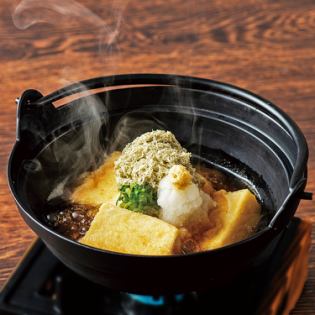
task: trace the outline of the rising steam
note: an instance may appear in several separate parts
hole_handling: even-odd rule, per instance
[[[100,17],[84,6],[77,2],[72,0],[66,0],[68,1],[60,0],[22,0],[16,7],[13,14],[12,18],[14,23],[16,27],[22,30],[26,29],[35,24],[40,23],[47,23],[56,24],[56,13],[69,18],[77,18],[81,19],[98,27],[106,27],[106,25]],[[43,14],[43,10],[45,10],[45,15]]]
[[[72,110],[68,119],[58,118],[56,125],[57,129],[53,131],[54,139],[49,141],[49,145],[44,148],[35,159],[24,161],[23,166],[27,174],[27,179],[26,190],[31,190],[32,196],[37,195],[37,200],[44,200],[56,202],[61,199],[68,199],[71,185],[83,176],[85,172],[92,170],[98,167],[104,158],[104,147],[106,131],[101,128],[108,125],[108,112],[106,107],[97,95],[89,95],[79,99],[72,106]],[[37,122],[37,128],[34,129],[31,122],[28,128],[41,143],[47,143],[47,136],[45,126],[47,122],[44,118],[43,121]],[[70,121],[66,132],[57,130],[64,124]]]
[[[113,124],[109,119],[109,114],[107,110],[107,99],[102,100],[88,91],[85,87],[81,85],[81,90],[87,92],[88,97],[77,100],[76,106],[71,107],[71,121],[81,121],[84,127],[68,136],[56,137],[42,153],[30,163],[25,160],[24,167],[29,174],[30,185],[28,189],[34,194],[39,193],[38,199],[49,201],[60,198],[67,198],[70,192],[68,188],[73,181],[84,173],[99,166],[101,160],[104,156],[104,142],[106,147],[105,153],[109,153],[115,150],[122,150],[125,145],[144,132],[160,129],[168,129],[166,123],[153,114],[159,112],[157,108],[151,114],[142,112],[130,111]],[[119,54],[117,42],[123,19],[123,13],[128,3],[127,0],[115,0],[102,9],[106,10],[106,21],[87,7],[74,0],[22,0],[15,9],[12,16],[14,24],[18,29],[23,30],[40,23],[46,23],[59,27],[62,22],[69,23],[69,22],[92,25],[96,31],[100,56],[105,59],[114,52]],[[181,89],[175,80],[173,88],[175,106],[180,111],[189,112],[191,121],[179,121],[177,127],[185,130],[188,140],[186,145],[201,144],[202,128],[198,129],[194,106],[191,97]],[[37,137],[44,141],[46,136],[45,131],[42,135],[38,130],[29,125],[30,130],[37,133]],[[63,81],[67,83],[66,76],[69,65],[62,70]],[[76,130],[75,124],[72,129]],[[38,191],[37,187],[43,188]]]
[[[66,136],[54,138],[47,149],[42,152],[39,156],[31,161],[24,161],[24,169],[29,175],[28,183],[34,194],[39,193],[38,199],[44,199],[51,200],[62,197],[67,197],[68,193],[67,187],[75,178],[79,178],[85,171],[96,168],[99,164],[102,154],[101,133],[102,127],[108,123],[108,115],[106,107],[101,100],[82,85],[80,90],[85,91],[88,97],[78,100],[76,106],[72,107],[71,116],[69,120],[82,123],[84,127],[77,131],[70,139]],[[105,58],[114,51],[113,47],[116,43],[121,25],[123,13],[129,1],[115,0],[103,7],[106,14],[106,21],[87,7],[74,0],[23,0],[15,7],[12,17],[14,25],[21,31],[41,23],[51,24],[56,27],[61,27],[66,23],[76,23],[83,27],[88,24],[93,27],[88,29],[89,32],[96,32],[100,56]],[[37,122],[40,128],[34,127],[31,121],[28,128],[41,142],[46,142],[45,126],[46,122],[43,116],[43,121]],[[62,69],[62,81],[68,84],[67,73],[71,69],[67,66]],[[39,191],[37,187],[43,187]],[[115,51],[119,50],[116,45]]]
[[[83,23],[92,25],[97,30],[99,50],[101,54],[106,56],[108,54],[113,50],[113,46],[117,40],[122,22],[123,13],[128,3],[128,0],[114,0],[105,6],[106,12],[106,16],[110,18],[113,22],[111,23],[105,22],[104,19],[85,6],[74,0],[22,0],[16,7],[12,15],[13,22],[16,27],[21,30],[25,30],[33,25],[40,23],[46,23],[58,26],[63,20],[67,22],[71,21],[82,25]]]

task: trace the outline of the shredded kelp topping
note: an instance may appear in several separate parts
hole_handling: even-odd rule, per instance
[[[184,148],[180,144],[172,133],[168,131],[156,130],[157,131],[148,132],[138,137],[126,146],[122,152],[122,154],[115,163],[116,179],[119,185],[132,184],[132,183],[143,184],[148,184],[155,189],[157,189],[159,183],[162,178],[167,175],[170,168],[175,165],[182,165],[186,167],[193,177],[195,182],[199,182],[199,178],[197,176],[195,170],[190,163],[191,154]]]

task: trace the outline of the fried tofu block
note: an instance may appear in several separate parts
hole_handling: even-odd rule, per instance
[[[206,250],[213,249],[227,245],[244,239],[252,235],[261,217],[261,206],[257,201],[255,195],[247,189],[242,189],[242,190],[231,192],[226,192],[225,190],[221,190],[214,193],[214,199],[217,205],[209,214],[210,221],[213,222],[213,228],[204,233],[200,243],[201,250]]]
[[[96,206],[101,204],[105,202],[109,202],[115,204],[116,200],[118,196],[118,186],[116,180],[114,168],[114,163],[118,158],[121,154],[121,152],[115,151],[106,159],[103,165],[102,165],[96,170],[88,175],[84,180],[81,185],[75,188],[72,194],[71,198],[74,203],[84,204]]]
[[[108,203],[102,205],[92,222],[90,227],[86,234],[80,241],[81,243],[102,249],[123,253],[147,255],[167,255],[172,254],[174,245],[179,232],[177,228],[157,218],[127,210]]]

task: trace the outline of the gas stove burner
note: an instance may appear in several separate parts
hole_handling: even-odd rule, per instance
[[[282,237],[266,269],[262,270],[256,270],[255,274],[244,273],[240,279],[229,287],[203,292],[194,292],[182,294],[157,296],[152,296],[113,291],[91,282],[73,272],[57,260],[40,240],[36,241],[2,291],[0,297],[0,314],[35,315],[79,314],[110,315],[180,315],[213,313],[214,314],[263,314],[257,311],[268,301],[272,301],[271,291],[274,295],[277,289],[281,289],[282,282],[275,281],[275,271],[284,269],[279,267],[287,264],[289,259],[286,254],[286,248],[296,240],[300,219],[294,219]],[[207,281],[206,273],[202,281]]]

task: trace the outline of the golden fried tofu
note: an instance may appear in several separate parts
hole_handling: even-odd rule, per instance
[[[115,151],[106,159],[103,165],[102,165],[95,171],[90,173],[78,187],[76,187],[71,196],[72,202],[82,204],[92,205],[94,206],[99,205],[105,202],[110,202],[115,204],[117,198],[119,193],[114,168],[114,162],[118,159],[122,152]]]
[[[227,192],[224,190],[217,191],[212,195],[217,205],[214,209],[210,210],[209,217],[210,220],[213,224],[213,228],[205,232],[201,238],[200,245],[201,250],[208,250],[224,246],[244,239],[252,235],[261,217],[261,206],[257,201],[255,195],[247,189],[242,189],[242,190],[231,192]]]
[[[147,255],[168,255],[173,253],[173,249],[177,238],[179,234],[179,230],[175,227],[157,218],[127,210],[108,203],[102,205],[92,222],[90,227],[86,234],[80,241],[81,243],[102,249],[123,253]]]

